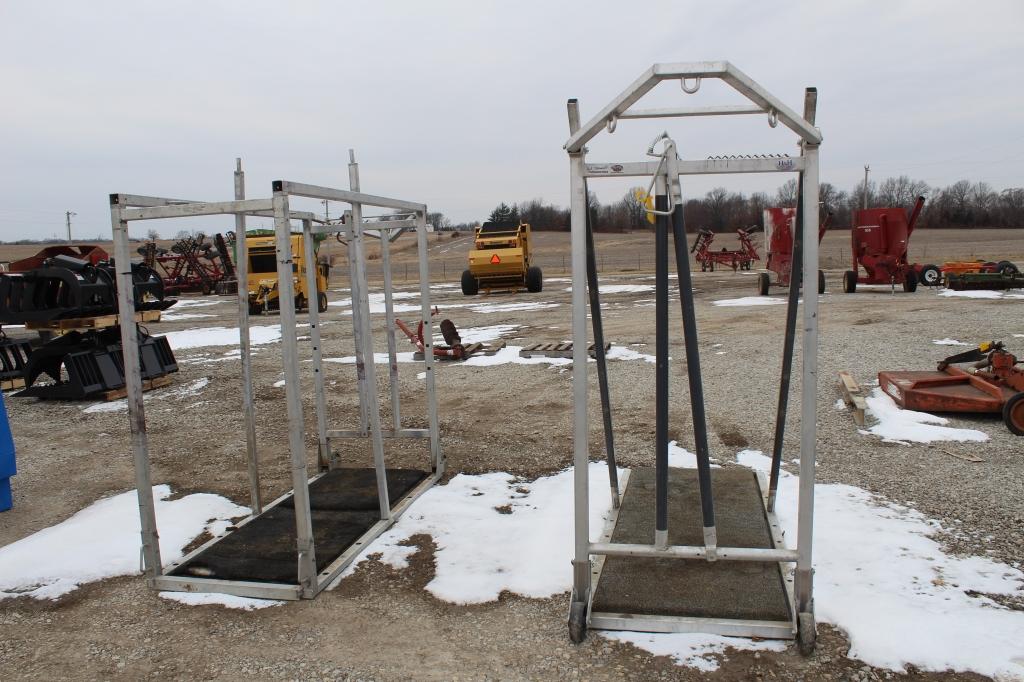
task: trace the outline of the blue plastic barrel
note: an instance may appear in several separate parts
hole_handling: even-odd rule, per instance
[[[15,449],[6,409],[2,398],[0,398],[0,512],[9,510],[13,505],[10,481],[10,477],[16,475]]]

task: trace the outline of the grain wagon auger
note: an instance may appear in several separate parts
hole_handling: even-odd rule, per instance
[[[260,481],[251,362],[249,303],[245,286],[237,294],[242,373],[242,403],[252,514],[179,560],[163,565],[159,546],[137,345],[125,330],[132,314],[131,300],[123,298],[120,310],[127,374],[127,398],[141,523],[142,557],[147,583],[160,590],[212,592],[273,599],[311,599],[335,580],[366,545],[390,527],[414,500],[442,477],[445,461],[441,450],[434,376],[427,242],[426,204],[361,193],[358,166],[350,151],[349,191],[282,180],[272,182],[272,198],[246,199],[240,159],[236,164],[234,201],[201,202],[121,194],[111,195],[111,214],[116,252],[122,263],[128,259],[129,225],[136,221],[218,215],[234,216],[236,235],[245,235],[247,216],[274,217],[276,261],[280,290],[281,349],[285,383],[289,467],[294,488],[268,504],[263,503]],[[391,371],[391,428],[383,423],[378,397],[364,242],[370,224],[363,219],[363,206],[376,206],[408,213],[408,218],[372,222],[372,229],[380,234],[395,230],[415,230],[417,237],[421,307],[425,339],[426,428],[406,428],[401,421],[394,326],[388,325],[388,349]],[[319,313],[315,305],[307,308],[310,363],[300,359],[293,279],[292,227],[295,220],[302,227],[306,284],[313,290],[318,273],[312,251],[314,235],[345,230],[349,241],[353,331],[356,357],[355,389],[360,403],[358,428],[329,429]],[[421,439],[430,451],[422,469],[387,467],[384,443],[392,438]],[[311,368],[315,410],[315,451],[319,472],[308,476],[306,434],[299,368]],[[310,212],[292,210],[290,201],[297,198],[349,203],[352,217],[343,226]],[[344,466],[332,443],[346,439],[370,440],[373,467]],[[248,280],[247,239],[237,239],[237,280]],[[390,269],[385,267],[384,296],[387,319],[393,321],[393,295]]]
[[[799,225],[804,232],[803,271],[813,273],[818,265],[818,154],[822,136],[814,126],[816,90],[806,89],[803,118],[727,61],[654,65],[583,126],[576,99],[568,100],[570,137],[564,147],[569,154],[571,209],[575,528],[573,585],[568,622],[571,640],[581,642],[588,628],[664,632],[706,632],[727,635],[798,639],[801,651],[808,653],[815,643],[811,556],[816,425],[817,331],[817,297],[807,296],[803,304],[798,533],[795,548],[785,548],[774,512],[799,292],[791,286],[779,397],[779,416],[770,480],[742,467],[711,470],[693,296],[683,216],[682,176],[702,174],[788,172],[799,173]],[[655,468],[634,469],[621,496],[616,468],[592,232],[588,217],[588,183],[592,178],[651,177],[655,192],[655,245],[656,391]],[[766,115],[771,128],[781,124],[797,135],[801,156],[688,160],[679,159],[675,142],[666,132],[646,149],[651,161],[588,163],[586,145],[603,130],[613,133],[619,123],[631,119],[747,115]],[[697,471],[668,468],[669,398],[669,260],[674,255],[678,277],[697,464]],[[610,487],[615,508],[610,522],[597,542],[590,540],[587,295],[595,343]],[[663,80],[679,84],[686,93],[696,93],[704,79],[719,79],[749,100],[751,104],[687,108],[639,109],[636,102]],[[713,496],[725,500],[731,512],[717,517]],[[683,498],[700,498],[699,506],[683,504]],[[669,230],[673,234],[674,254],[669,249]],[[792,577],[786,567],[796,564]]]

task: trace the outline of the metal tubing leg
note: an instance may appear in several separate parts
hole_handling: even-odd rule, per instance
[[[714,549],[717,545],[717,537],[711,480],[711,473],[705,407],[695,315],[692,281],[687,251],[686,233],[681,199],[674,207],[671,219],[672,223],[684,333],[684,340],[696,453],[705,545],[709,551],[709,561],[714,559]]]
[[[798,188],[797,205],[793,233],[793,245],[791,257],[790,287],[788,293],[783,354],[770,473],[767,510],[774,511],[779,480],[791,380],[799,297],[802,280],[803,226],[802,201],[803,193],[801,172]]]
[[[362,285],[359,281],[355,249],[355,229],[351,225],[347,230],[348,243],[346,248],[349,263],[351,308],[353,320],[353,335],[355,362],[357,381],[357,390],[360,406],[360,429],[364,434],[368,433],[369,423],[368,402],[366,395],[365,359],[363,355],[363,337],[364,323],[360,304]]]
[[[309,496],[305,446],[305,429],[299,380],[294,287],[288,196],[282,192],[275,192],[273,199],[277,256],[278,295],[281,328],[282,353],[287,409],[289,446],[291,461],[298,558],[298,581],[303,589],[303,594],[312,597],[316,591],[316,565]]]
[[[586,220],[587,274],[589,299],[602,412],[606,456],[613,508],[618,508],[620,500],[620,494],[615,453],[606,356],[600,302],[599,283],[596,265],[596,254],[588,200],[586,207]],[[584,187],[589,198],[589,192],[584,181]]]
[[[386,333],[389,361],[389,385],[393,427],[395,431],[401,430],[400,398],[397,359],[397,347],[395,333],[395,319],[393,301],[391,264],[390,257],[390,243],[389,236],[381,230],[380,237],[381,261],[384,277],[385,317],[386,321]]]
[[[261,495],[255,421],[255,404],[252,375],[249,308],[247,235],[246,215],[238,212],[235,217],[236,270],[238,303],[239,309],[239,332],[244,424],[246,436],[246,449],[252,514],[262,514],[262,500]],[[234,178],[234,198],[240,201],[245,199],[244,172],[241,165],[241,159],[237,157]]]
[[[426,375],[426,383],[429,433],[430,439],[431,465],[436,474],[443,474],[445,467],[445,461],[440,445],[438,409],[437,404],[435,362],[433,354],[433,342],[432,319],[430,303],[430,284],[426,213],[418,213],[416,217],[416,227],[421,305],[420,313],[424,331],[424,368]]]
[[[312,351],[312,364],[318,443],[318,460],[321,471],[329,468],[330,454],[330,446],[327,436],[325,384],[322,359],[322,347],[319,310],[319,292],[317,284],[319,266],[315,259],[314,238],[312,231],[312,221],[303,219],[303,246],[305,267],[308,313]]]
[[[668,282],[668,217],[660,214],[656,216],[655,230],[656,348],[656,423],[655,446],[656,482],[656,519],[654,544],[658,547],[666,547],[668,543],[668,475],[669,365]],[[666,211],[668,204],[663,175],[656,178],[659,186],[655,201],[655,210]]]
[[[117,277],[117,295],[125,380],[138,503],[140,515],[141,549],[146,574],[152,579],[162,574],[162,566],[153,495],[144,409],[137,326],[135,320],[134,287],[129,246],[128,224],[121,216],[122,207],[112,203],[111,210]]]

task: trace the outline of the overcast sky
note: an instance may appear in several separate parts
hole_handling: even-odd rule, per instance
[[[1024,2],[586,2],[123,2],[38,2],[2,0],[0,12],[0,239],[64,235],[64,210],[72,210],[74,235],[81,239],[110,234],[107,194],[121,192],[209,200],[231,199],[234,157],[243,157],[249,197],[268,196],[274,178],[347,187],[347,148],[356,148],[364,191],[424,202],[459,222],[482,218],[498,203],[538,198],[565,205],[568,193],[566,98],[579,97],[585,121],[653,63],[728,59],[799,112],[804,86],[817,86],[823,179],[849,190],[871,164],[874,179],[904,173],[939,186],[964,178],[1003,187],[1024,185],[1024,78]],[[714,154],[797,153],[793,133],[752,116],[716,121],[621,122],[614,136],[602,135],[590,145],[592,161],[640,161],[652,137],[667,126],[685,159]],[[733,94],[709,84],[693,96],[666,82],[648,97],[653,107],[738,103]],[[718,185],[741,191],[774,190],[781,176],[719,176],[688,181],[683,190],[695,197]],[[626,187],[596,186],[601,200],[615,200]],[[162,222],[137,228],[158,227],[167,237],[190,224]]]

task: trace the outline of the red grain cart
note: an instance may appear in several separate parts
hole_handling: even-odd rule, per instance
[[[919,264],[910,264],[907,258],[908,244],[925,201],[922,195],[917,201],[909,216],[903,208],[875,208],[855,211],[854,224],[851,230],[852,270],[844,272],[843,287],[845,293],[855,293],[858,284],[876,284],[901,285],[906,292],[915,292],[919,280],[918,273],[922,268]],[[859,275],[861,267],[866,275]]]
[[[789,287],[791,280],[796,213],[796,208],[780,207],[764,208],[763,216],[766,250],[766,268],[769,272],[760,273],[758,277],[758,290],[761,295],[768,295],[771,285]],[[830,213],[820,224],[818,238],[819,244],[832,218]],[[818,270],[818,294],[825,293],[825,279],[823,270]],[[771,282],[770,272],[775,274],[775,281]]]
[[[724,246],[721,250],[715,251],[710,248],[714,238],[714,233],[705,229],[700,230],[691,251],[700,265],[702,271],[714,271],[716,265],[730,267],[734,270],[750,270],[753,261],[760,260],[750,234],[747,230],[740,228],[736,230],[741,246],[739,250],[727,250]]]

